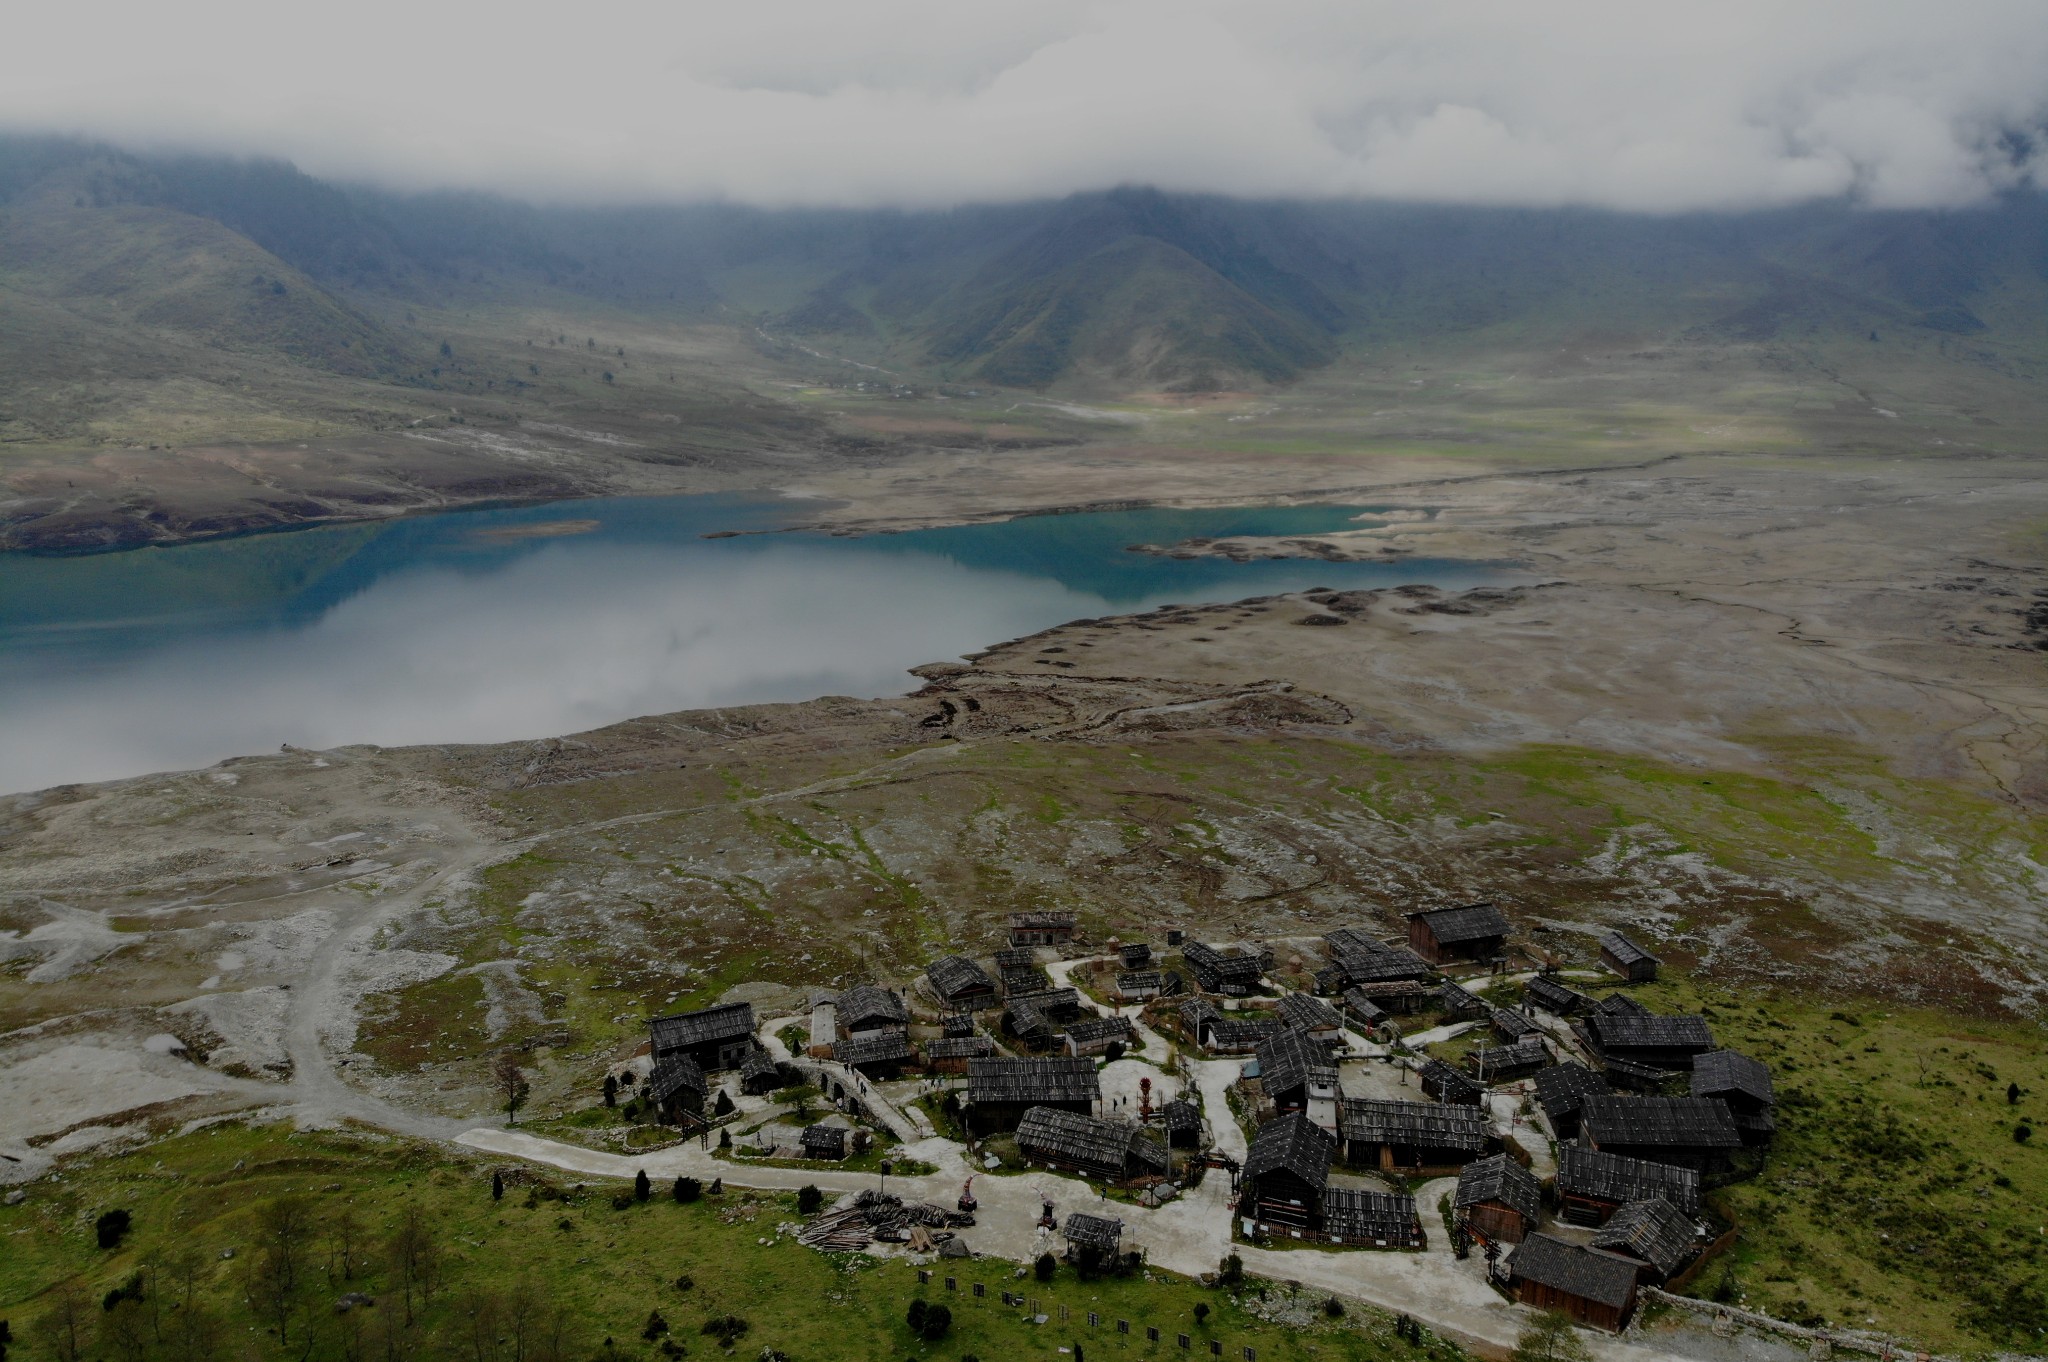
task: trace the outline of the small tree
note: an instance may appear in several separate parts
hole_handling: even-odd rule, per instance
[[[936,1341],[944,1337],[951,1327],[952,1319],[950,1308],[943,1304],[933,1304],[925,1313],[921,1329],[922,1337],[927,1341]]]
[[[649,1199],[651,1192],[651,1182],[644,1168],[636,1172],[634,1183],[634,1200],[644,1202]]]
[[[608,1073],[604,1079],[602,1088],[604,1105],[608,1108],[615,1108],[619,1086],[616,1076]]]
[[[723,1150],[730,1150],[733,1144],[730,1128],[721,1126],[719,1133],[719,1148]]]
[[[922,1335],[929,1308],[926,1301],[920,1297],[909,1301],[906,1313],[906,1322],[913,1335]]]
[[[125,1209],[114,1209],[101,1214],[95,1221],[95,1229],[98,1246],[103,1249],[111,1249],[118,1246],[130,1231],[132,1220],[131,1213]]]
[[[642,1333],[643,1339],[651,1342],[669,1333],[671,1328],[658,1310],[651,1311]]]
[[[1050,1252],[1045,1252],[1039,1256],[1034,1265],[1034,1272],[1037,1282],[1046,1283],[1052,1281],[1057,1271],[1057,1261]]]
[[[1521,1331],[1512,1354],[1512,1362],[1590,1362],[1590,1352],[1573,1327],[1570,1318],[1560,1311],[1550,1310],[1540,1314]]]
[[[1219,1262],[1218,1280],[1220,1285],[1233,1286],[1243,1281],[1243,1263],[1241,1257],[1235,1252],[1230,1252]]]
[[[494,1202],[502,1201],[504,1190],[504,1183],[501,1171],[494,1170],[492,1175],[491,1190],[491,1195]]]
[[[2009,1082],[2006,1092],[2006,1099],[2009,1105],[2016,1105],[2019,1101],[2022,1094],[2021,1088],[2016,1082]]]
[[[800,1214],[815,1214],[822,1205],[822,1192],[814,1185],[806,1185],[800,1189],[797,1195],[797,1208]]]
[[[2030,1140],[2033,1133],[2032,1127],[2024,1121],[2015,1126],[2011,1136],[2016,1144],[2025,1144]]]
[[[494,1086],[504,1102],[508,1117],[508,1125],[515,1124],[517,1111],[526,1102],[530,1089],[527,1079],[513,1054],[508,1052],[500,1055],[494,1063],[492,1071]]]
[[[1326,1299],[1323,1308],[1326,1318],[1337,1319],[1344,1317],[1346,1310],[1342,1301],[1334,1295]]]
[[[1193,1316],[1198,1326],[1204,1323],[1211,1312],[1211,1307],[1205,1302],[1197,1302],[1193,1308]]]
[[[677,1203],[688,1203],[696,1201],[702,1194],[702,1185],[699,1180],[689,1177],[678,1177],[673,1184],[672,1195]]]

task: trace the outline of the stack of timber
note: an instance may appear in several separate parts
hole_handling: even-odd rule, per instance
[[[953,1229],[974,1226],[974,1216],[922,1202],[904,1203],[900,1198],[870,1190],[862,1191],[851,1205],[822,1213],[798,1234],[799,1242],[823,1252],[861,1251],[874,1241],[901,1243],[928,1250],[953,1238]]]

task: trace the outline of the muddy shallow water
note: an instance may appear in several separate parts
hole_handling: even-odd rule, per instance
[[[200,765],[281,745],[490,741],[573,732],[634,715],[837,694],[876,696],[908,689],[907,667],[952,657],[1078,617],[1305,589],[1310,586],[1475,585],[1503,575],[1491,564],[1420,558],[1385,564],[1171,558],[1127,549],[1200,537],[1312,535],[1346,529],[1371,508],[1327,506],[1124,511],[1038,517],[854,539],[808,533],[756,534],[805,519],[800,501],[724,496],[619,499],[472,512],[72,559],[0,557],[0,790],[13,791]]]

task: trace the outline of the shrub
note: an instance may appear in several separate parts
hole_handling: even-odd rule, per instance
[[[650,1313],[641,1335],[644,1339],[651,1342],[670,1332],[670,1327],[657,1309]]]
[[[806,1185],[797,1193],[797,1210],[803,1214],[814,1214],[821,1208],[823,1199],[821,1190],[814,1185]]]
[[[921,1329],[922,1337],[927,1341],[936,1341],[944,1337],[951,1327],[952,1319],[950,1308],[943,1304],[934,1304],[925,1313]]]
[[[723,1345],[730,1347],[750,1329],[749,1321],[735,1315],[728,1314],[707,1319],[700,1332],[716,1339]]]
[[[1342,1318],[1346,1313],[1344,1303],[1338,1298],[1332,1295],[1324,1302],[1323,1311],[1326,1317],[1333,1319]]]
[[[2026,1144],[2030,1139],[2033,1133],[2032,1127],[2025,1122],[2021,1122],[2013,1129],[2012,1138],[2016,1144]]]
[[[916,1298],[909,1302],[906,1317],[906,1323],[913,1334],[922,1334],[928,1310],[927,1302],[921,1298]]]
[[[692,1289],[694,1285],[694,1278],[688,1274],[682,1274],[676,1278],[673,1284],[676,1289],[681,1292],[686,1292]]]
[[[1211,1307],[1205,1302],[1197,1302],[1193,1308],[1193,1316],[1198,1324],[1202,1323],[1211,1312]]]
[[[693,1177],[679,1176],[674,1182],[672,1189],[673,1199],[679,1203],[688,1203],[696,1201],[702,1194],[702,1183]]]
[[[1218,1276],[1219,1284],[1233,1286],[1241,1282],[1244,1276],[1242,1259],[1236,1252],[1228,1253],[1220,1262]]]
[[[636,1172],[633,1191],[634,1200],[644,1202],[649,1199],[651,1192],[651,1182],[645,1170],[641,1169]]]
[[[1035,1262],[1034,1267],[1034,1272],[1037,1282],[1046,1283],[1052,1281],[1057,1271],[1057,1261],[1049,1251],[1041,1254]]]
[[[719,1134],[719,1149],[730,1150],[733,1143],[730,1128],[721,1126]]]
[[[111,1249],[119,1245],[130,1231],[132,1220],[130,1212],[125,1209],[115,1209],[102,1214],[95,1222],[95,1229],[98,1246],[103,1249]]]
[[[1539,1315],[1522,1330],[1512,1354],[1513,1362],[1588,1362],[1590,1353],[1585,1344],[1577,1335],[1569,1318],[1560,1311],[1550,1310]]]

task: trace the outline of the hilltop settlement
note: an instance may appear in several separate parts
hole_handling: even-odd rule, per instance
[[[873,1169],[881,1185],[825,1208],[804,1239],[817,1247],[966,1255],[993,1233],[1009,1253],[1055,1251],[1093,1271],[1133,1270],[1159,1249],[1212,1240],[1225,1264],[1232,1244],[1417,1256],[1524,1306],[1562,1311],[1583,1327],[1623,1332],[1653,1287],[1679,1294],[1735,1236],[1703,1204],[1702,1191],[1758,1172],[1773,1140],[1775,1099],[1771,1072],[1753,1057],[1719,1046],[1706,1017],[1652,1013],[1629,990],[1657,978],[1657,956],[1622,931],[1540,948],[1520,943],[1497,907],[1483,902],[1409,912],[1396,932],[1346,925],[1314,939],[1214,943],[1170,929],[1159,942],[1089,942],[1071,914],[1013,914],[1006,946],[987,959],[942,955],[914,977],[811,993],[806,1010],[769,1017],[744,1000],[653,1019],[646,1042],[605,1074],[606,1102],[624,1101],[671,1144],[695,1143],[734,1165]],[[885,1192],[890,1174],[935,1174],[955,1156],[966,1175],[953,1205],[906,1202]],[[998,1225],[984,1199],[1021,1176],[1029,1226]],[[1087,1180],[1092,1209],[1060,1215],[1061,1184],[1046,1173]],[[1339,1271],[1370,1278],[1371,1259]]]

